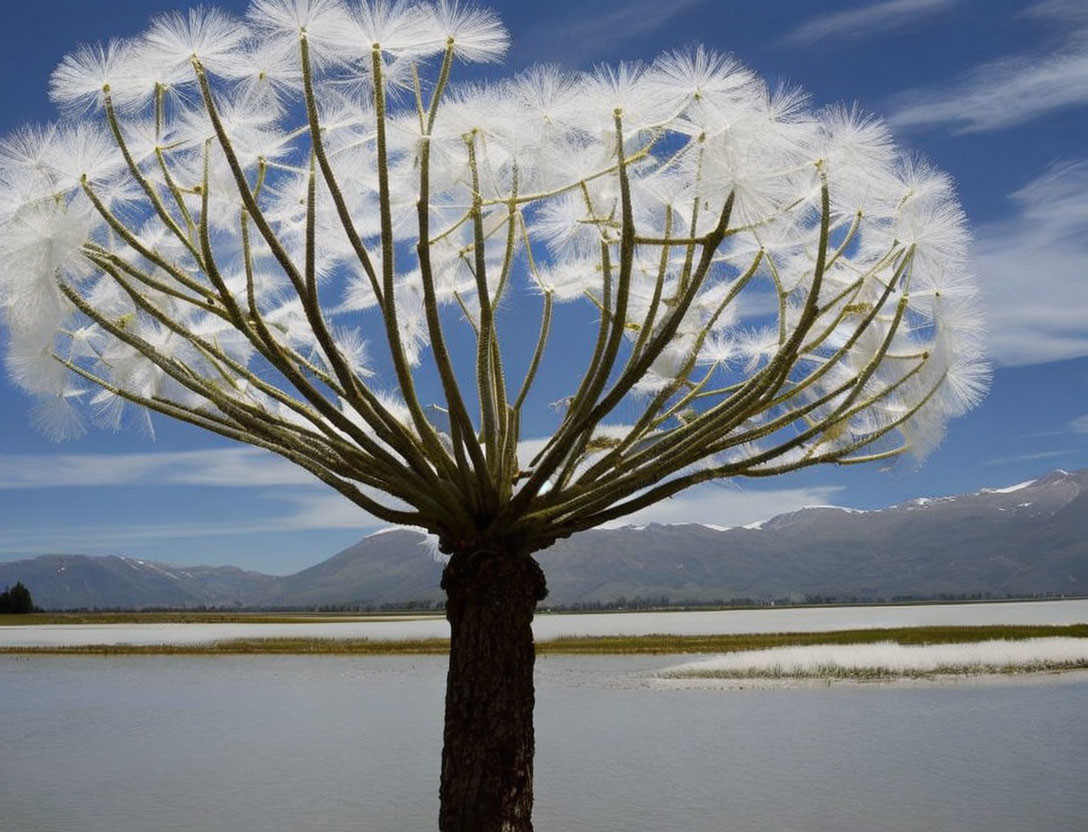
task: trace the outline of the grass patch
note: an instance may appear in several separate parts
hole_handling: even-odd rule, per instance
[[[894,670],[883,667],[856,667],[826,666],[804,671],[799,670],[753,669],[726,672],[712,671],[690,671],[674,674],[662,674],[664,678],[686,679],[729,680],[848,681],[884,682],[907,679],[911,680],[955,676],[1003,675],[1009,676],[1048,672],[1054,673],[1088,669],[1088,661],[1039,661],[1034,663],[998,666],[977,664],[947,665],[934,670]]]
[[[537,653],[574,654],[667,654],[722,653],[757,650],[788,646],[867,644],[888,641],[906,645],[969,643],[993,640],[1017,640],[1048,637],[1088,637],[1088,624],[1070,625],[998,625],[959,627],[954,626],[858,629],[820,632],[776,633],[681,636],[671,635],[581,637],[565,637],[537,644]]]
[[[686,636],[670,635],[565,637],[536,643],[538,655],[604,655],[729,653],[789,646],[865,644],[890,641],[906,645],[950,644],[1052,637],[1088,638],[1088,624],[1069,625],[881,628],[816,632]],[[290,637],[286,638],[242,639],[187,645],[116,645],[0,647],[0,654],[67,655],[237,655],[241,654],[340,655],[437,655],[449,652],[449,639],[385,640]]]
[[[1088,668],[1088,638],[1075,634],[1057,635],[1048,633],[1038,638],[993,638],[984,640],[901,642],[889,639],[878,643],[850,643],[779,646],[773,649],[722,653],[666,669],[659,674],[665,678],[806,680],[810,681],[916,679],[950,676],[1000,675],[1067,671]]]

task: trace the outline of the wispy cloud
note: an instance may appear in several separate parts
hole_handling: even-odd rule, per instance
[[[957,134],[995,130],[1029,122],[1049,112],[1088,103],[1088,6],[1081,0],[1050,0],[1030,7],[1021,15],[1059,25],[1070,32],[1064,45],[1057,50],[1038,54],[1009,56],[972,68],[956,84],[941,90],[915,90],[901,94],[888,120],[894,126],[902,128],[951,127]]]
[[[1076,47],[1053,55],[1002,59],[976,68],[959,84],[950,89],[933,93],[914,92],[903,95],[900,106],[887,119],[893,126],[901,128],[950,125],[959,134],[999,129],[1031,121],[1051,111],[1088,102],[1088,43],[1078,43]]]
[[[40,525],[10,526],[0,529],[0,553],[24,555],[41,552],[68,552],[99,553],[138,550],[147,544],[184,540],[212,540],[217,538],[335,530],[354,530],[361,534],[386,525],[337,494],[298,490],[294,491],[270,491],[266,496],[282,503],[282,509],[259,516],[220,521],[193,520],[118,524],[72,523],[56,529],[43,529]],[[730,526],[746,525],[807,506],[831,504],[842,488],[838,486],[769,490],[746,490],[731,486],[705,486],[680,495],[608,525],[612,527],[629,524],[658,523],[709,523]]]
[[[1052,450],[1026,454],[996,458],[985,460],[983,464],[989,466],[995,466],[1023,462],[1035,461],[1047,459],[1052,459],[1069,456],[1084,452],[1077,449],[1062,449],[1060,450]]]
[[[852,38],[875,33],[893,30],[912,23],[921,18],[947,9],[957,4],[961,0],[887,0],[881,2],[821,15],[807,21],[784,36],[783,43],[808,44],[827,38]]]
[[[226,448],[195,451],[130,454],[32,455],[0,455],[0,490],[73,487],[145,485],[239,487],[297,486],[314,484],[318,481],[306,471],[281,458],[263,450],[250,448]]]
[[[1081,0],[1044,0],[1027,8],[1022,12],[1022,16],[1052,20],[1062,23],[1081,23],[1088,24],[1088,6]]]
[[[303,492],[280,494],[275,496],[291,506],[278,521],[285,530],[358,529],[388,525],[385,521],[378,520],[338,493],[325,488],[322,492]]]
[[[1059,163],[1012,195],[1017,211],[1011,219],[978,227],[972,265],[979,277],[989,321],[991,356],[998,365],[1015,366],[1088,356],[1088,169],[1088,160]]]
[[[660,523],[666,524],[689,523],[710,523],[723,526],[741,526],[768,519],[775,515],[797,510],[806,506],[830,504],[842,489],[838,486],[815,487],[773,490],[748,490],[729,485],[698,487],[606,525],[612,527],[631,524]]]
[[[580,14],[576,18],[545,26],[553,33],[544,37],[537,31],[534,41],[546,44],[554,56],[557,48],[568,64],[577,64],[587,59],[593,60],[603,58],[609,50],[626,41],[653,33],[673,18],[702,4],[707,0],[672,0],[666,3],[659,0],[628,0],[602,9],[598,5]]]
[[[144,521],[65,521],[62,525],[36,524],[23,527],[12,523],[0,529],[0,553],[75,551],[89,553],[131,550],[166,541],[205,540],[228,537],[335,530],[366,530],[385,525],[299,467],[262,449],[242,447],[193,451],[134,454],[38,455],[0,455],[0,490],[59,489],[74,487],[115,488],[168,486],[201,488],[250,489],[258,502],[235,519],[215,520],[204,516]],[[382,502],[390,505],[390,498],[377,495]]]
[[[322,490],[328,488],[304,469],[270,452],[250,447],[223,447],[225,448],[188,451],[116,454],[18,454],[0,455],[0,490],[15,490],[74,487],[171,486],[194,486],[240,488],[264,488],[314,486]],[[546,445],[547,438],[532,438],[519,442],[519,457],[525,465]]]
[[[0,530],[0,553],[76,552],[91,553],[124,551],[166,541],[191,540],[209,541],[217,538],[349,529],[361,533],[385,524],[334,492],[326,493],[302,491],[274,493],[267,495],[283,504],[279,510],[259,516],[248,516],[233,520],[188,519],[176,521],[108,523],[66,523],[60,528],[44,528],[39,524],[24,526],[8,525]]]
[[[52,553],[69,552],[90,554],[131,550],[144,544],[181,540],[196,540],[207,541],[223,536],[254,535],[264,533],[281,533],[292,529],[285,526],[282,518],[258,518],[244,521],[153,523],[117,524],[103,525],[72,523],[47,531],[36,525],[27,527],[11,526],[0,530],[0,553],[17,554],[29,557],[39,553]]]
[[[1088,414],[1071,421],[1068,426],[1073,432],[1078,433],[1088,434]]]

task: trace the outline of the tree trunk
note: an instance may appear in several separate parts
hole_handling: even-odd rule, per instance
[[[543,572],[530,554],[494,548],[454,554],[443,573],[442,586],[447,594],[447,617],[451,625],[451,645],[446,695],[445,723],[440,792],[440,832],[532,832],[534,730],[533,726],[535,652],[531,624],[536,604],[547,594]]]

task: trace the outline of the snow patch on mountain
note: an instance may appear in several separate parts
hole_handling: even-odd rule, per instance
[[[411,531],[419,534],[423,534],[419,529],[410,527],[393,525],[379,529],[365,536],[364,540],[377,537],[391,533],[403,531]]]
[[[1004,494],[1014,493],[1034,485],[1038,480],[1034,479],[1003,488],[991,489],[982,489],[981,493]]]

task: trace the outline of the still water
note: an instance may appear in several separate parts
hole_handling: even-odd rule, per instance
[[[765,690],[673,689],[646,681],[653,671],[677,662],[668,657],[542,657],[538,662],[537,832],[824,830],[1081,831],[1088,827],[1088,683],[1083,675],[1017,679],[1001,684],[866,685]],[[444,657],[94,657],[0,656],[0,802],[5,829],[41,832],[220,832],[343,832],[435,829]]]
[[[974,626],[990,624],[1068,624],[1088,622],[1088,599],[1054,601],[931,605],[771,608],[692,612],[680,611],[666,612],[538,615],[532,624],[537,641],[567,636],[643,635],[648,634],[698,635],[739,633],[825,631],[840,629],[922,626]],[[394,618],[327,621],[315,620],[299,623],[199,623],[0,626],[0,647],[114,644],[190,644],[232,639],[294,637],[389,640],[449,637],[449,625],[441,615],[418,618]]]

